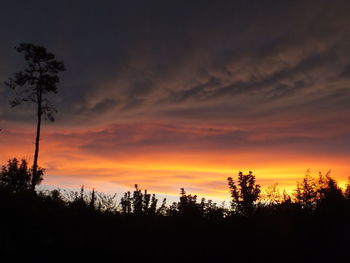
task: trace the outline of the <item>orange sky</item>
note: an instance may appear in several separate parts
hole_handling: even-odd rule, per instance
[[[258,150],[219,148],[215,147],[203,149],[197,146],[195,139],[192,148],[189,144],[185,148],[168,143],[158,146],[149,146],[139,145],[133,149],[130,142],[115,151],[106,146],[109,142],[94,142],[96,147],[102,149],[102,153],[96,152],[91,149],[85,150],[84,147],[89,140],[89,134],[101,133],[101,129],[82,130],[76,129],[74,132],[67,130],[44,126],[43,138],[41,142],[40,165],[47,169],[43,185],[72,189],[77,189],[83,184],[88,188],[96,188],[100,191],[110,192],[121,192],[131,189],[136,182],[141,188],[164,195],[177,195],[181,187],[185,188],[188,192],[209,198],[229,200],[228,188],[226,182],[228,176],[235,177],[238,171],[248,172],[252,170],[256,176],[257,182],[263,186],[268,186],[277,182],[281,191],[286,188],[289,192],[303,176],[308,168],[315,177],[319,171],[326,173],[330,168],[340,184],[346,184],[349,156],[320,154],[315,155],[305,154],[272,147]],[[4,130],[1,135],[0,140],[1,145],[0,158],[1,163],[5,163],[8,158],[15,157],[23,157],[32,161],[34,134],[27,125],[21,128]],[[151,125],[142,125],[141,132],[146,137]],[[138,136],[134,135],[132,139],[135,145],[138,144]],[[160,129],[156,125],[155,129]]]
[[[332,170],[332,174],[342,185],[347,181],[350,158],[350,6],[347,1],[250,1],[243,1],[204,1],[199,5],[193,1],[167,3],[163,1],[139,5],[131,1],[110,1],[102,6],[97,1],[81,4],[46,3],[27,8],[27,2],[14,3],[0,10],[2,39],[0,43],[0,83],[7,81],[13,74],[26,68],[24,57],[13,48],[23,41],[46,47],[59,61],[63,61],[67,70],[59,73],[58,94],[46,94],[58,111],[53,124],[44,121],[39,162],[47,170],[43,184],[77,189],[82,184],[102,191],[119,192],[129,189],[136,183],[152,192],[178,195],[181,186],[193,194],[229,199],[226,177],[252,170],[261,185],[266,186],[278,182],[281,189],[294,187],[309,168],[314,175]],[[8,102],[21,93],[21,89],[12,90],[0,84],[0,162],[4,163],[11,157],[24,157],[31,161],[33,157],[35,134],[35,108],[28,103],[12,109]]]

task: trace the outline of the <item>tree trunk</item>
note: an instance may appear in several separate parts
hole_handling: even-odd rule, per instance
[[[36,137],[35,144],[35,149],[33,165],[33,170],[31,186],[32,190],[34,191],[39,178],[38,177],[37,173],[38,167],[38,163],[39,145],[40,140],[41,124],[42,115],[41,102],[41,97],[40,100],[38,102],[37,121]]]

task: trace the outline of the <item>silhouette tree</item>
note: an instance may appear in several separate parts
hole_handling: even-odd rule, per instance
[[[274,183],[266,188],[264,192],[264,202],[268,205],[275,205],[280,203],[282,199],[282,197],[278,188],[278,183]]]
[[[96,193],[94,188],[91,193],[90,201],[89,203],[89,207],[92,211],[93,210],[95,209],[96,197]]]
[[[241,172],[239,172],[238,177],[238,182],[237,186],[231,176],[228,179],[228,183],[232,199],[231,203],[231,207],[237,212],[243,215],[247,216],[252,214],[254,210],[254,203],[258,200],[261,190],[260,185],[255,183],[255,177],[250,170],[249,174],[245,175]]]
[[[205,218],[213,220],[219,220],[225,217],[226,213],[226,209],[224,208],[224,204],[223,204],[220,206],[216,205],[218,204],[214,202],[211,200],[207,200],[206,202],[205,198],[203,198],[201,199],[200,208]]]
[[[114,194],[112,195],[99,192],[97,192],[98,206],[98,211],[109,212],[107,213],[113,212],[117,210],[117,194]]]
[[[156,212],[156,210],[158,199],[156,199],[155,194],[152,195],[148,193],[146,189],[145,189],[143,194],[141,190],[142,189],[139,189],[137,184],[135,184],[135,189],[133,193],[132,203],[133,211],[134,214],[139,215],[143,214],[144,215],[154,215]]]
[[[59,189],[55,189],[50,191],[48,196],[53,202],[62,206],[65,206],[65,200],[64,200],[62,195]]]
[[[47,52],[46,48],[27,43],[22,43],[15,49],[20,53],[24,53],[24,58],[28,66],[22,71],[15,73],[14,78],[9,78],[8,82],[4,83],[10,88],[16,90],[17,97],[12,101],[10,103],[12,107],[16,106],[24,102],[31,102],[36,104],[36,113],[37,121],[35,147],[32,172],[33,172],[31,187],[34,191],[39,176],[38,169],[38,159],[42,117],[50,121],[54,121],[53,113],[57,111],[45,95],[49,93],[57,93],[57,83],[59,83],[58,73],[65,70],[64,63],[60,61],[57,61],[54,54]]]
[[[132,209],[132,200],[130,191],[127,192],[123,194],[125,195],[121,198],[120,205],[121,205],[123,214],[130,214]]]
[[[341,205],[342,205],[345,200],[342,189],[338,186],[337,182],[330,176],[330,172],[328,172],[325,177],[320,173],[319,179],[319,183],[318,194],[319,194],[317,202],[319,208],[328,209],[328,211],[331,207],[336,208],[337,208]]]
[[[203,205],[197,203],[197,195],[186,194],[186,192],[183,187],[182,189],[181,187],[180,194],[180,200],[177,206],[178,211],[180,215],[184,216],[193,217],[202,216],[203,214]]]
[[[150,196],[151,195],[147,194],[147,189],[143,195],[141,189],[139,189],[137,184],[135,184],[135,189],[133,193],[132,204],[133,209],[133,213],[137,215],[140,215],[148,209],[150,200]]]
[[[17,158],[13,158],[8,161],[7,165],[2,166],[2,169],[0,173],[0,185],[2,188],[14,193],[22,192],[30,189],[32,181],[32,171],[28,168],[27,161],[24,159],[21,160],[21,163]],[[35,184],[39,184],[42,180],[42,177],[45,171],[39,167],[37,171],[37,175],[36,179]]]
[[[283,193],[281,197],[281,203],[290,203],[292,202],[292,198],[291,197],[286,191],[287,190],[283,190]]]
[[[166,200],[168,199],[164,198],[160,207],[156,210],[156,214],[159,215],[163,216],[167,215],[168,209],[168,208],[166,204]]]
[[[158,200],[155,195],[156,194],[152,194],[151,202],[150,206],[148,210],[148,214],[149,214],[153,215],[157,213],[157,206]]]
[[[297,182],[297,187],[294,192],[293,194],[297,203],[301,205],[302,208],[310,209],[314,209],[317,201],[318,195],[318,185],[315,179],[310,175],[310,171],[308,169],[307,171],[302,181],[303,182]]]
[[[73,197],[73,199],[69,204],[70,207],[75,209],[78,210],[91,209],[91,205],[90,207],[91,201],[94,202],[95,200],[90,199],[90,202],[89,200],[85,193],[84,185],[82,185],[80,189],[79,195],[78,192],[74,192]]]
[[[348,182],[345,189],[344,194],[345,198],[348,200],[350,200],[350,177],[348,177]]]

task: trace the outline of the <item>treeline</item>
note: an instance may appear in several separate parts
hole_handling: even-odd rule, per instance
[[[180,189],[179,201],[168,204],[166,199],[158,200],[155,194],[151,194],[135,185],[135,189],[126,193],[120,198],[93,190],[86,193],[83,187],[77,192],[61,190],[43,191],[33,191],[31,178],[32,172],[25,160],[10,159],[2,168],[0,174],[0,250],[12,253],[20,251],[31,251],[37,249],[48,251],[99,253],[115,253],[118,259],[136,258],[169,261],[165,258],[200,260],[212,259],[216,260],[229,257],[234,258],[243,253],[247,262],[267,259],[271,261],[271,254],[283,251],[288,254],[288,259],[300,260],[309,258],[315,259],[338,259],[346,249],[350,241],[350,188],[349,183],[343,190],[329,174],[320,175],[316,178],[307,173],[291,194],[284,192],[280,193],[275,185],[263,190],[257,182],[252,172],[245,174],[239,172],[237,178],[228,177],[228,191],[231,195],[230,207],[187,193],[184,189]],[[39,167],[41,178],[45,171]]]
[[[16,196],[25,195],[34,195],[38,198],[51,201],[68,208],[91,210],[100,213],[106,213],[123,215],[148,216],[178,216],[212,218],[218,219],[233,216],[251,216],[256,213],[274,213],[279,210],[299,210],[308,213],[315,213],[321,211],[334,211],[348,208],[350,201],[350,183],[343,189],[338,185],[335,179],[331,177],[329,172],[324,176],[321,172],[316,179],[307,172],[301,182],[297,182],[296,187],[292,194],[280,193],[276,183],[262,191],[252,172],[245,174],[239,172],[236,181],[232,177],[228,177],[228,190],[231,194],[230,209],[222,203],[220,204],[204,198],[198,199],[197,195],[188,194],[184,188],[180,189],[179,201],[168,205],[165,197],[160,203],[155,194],[151,194],[146,190],[141,190],[136,183],[134,191],[127,191],[119,200],[117,194],[111,195],[93,190],[87,193],[82,185],[80,192],[69,191],[57,189],[49,191],[42,191],[32,192],[32,171],[28,166],[27,161],[14,158],[9,160],[7,164],[2,166],[0,174],[0,189],[2,195]],[[39,175],[38,185],[41,181],[45,170],[39,167],[38,171]]]

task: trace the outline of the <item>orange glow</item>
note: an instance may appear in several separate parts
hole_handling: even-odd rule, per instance
[[[181,149],[163,146],[150,148],[140,146],[133,150],[127,150],[105,155],[82,148],[88,139],[81,130],[72,135],[67,132],[47,129],[43,136],[40,154],[40,165],[47,169],[43,185],[65,188],[77,188],[83,184],[87,187],[94,187],[100,191],[115,192],[130,189],[136,183],[152,192],[169,195],[177,195],[181,187],[185,188],[188,192],[209,198],[229,200],[229,195],[226,180],[228,176],[236,176],[239,171],[247,172],[252,170],[256,177],[258,183],[265,187],[277,182],[281,191],[285,189],[290,192],[304,175],[306,170],[310,168],[313,174],[317,175],[319,171],[325,173],[332,168],[332,174],[341,185],[345,184],[347,177],[347,165],[349,160],[347,156],[333,156],[321,155],[313,156],[273,149],[253,150],[217,149],[213,150],[193,148]],[[33,149],[33,132],[22,129],[21,135],[9,130],[2,133],[1,140],[0,162],[4,163],[11,157],[25,158],[31,161]],[[57,134],[67,136],[63,139],[57,139]],[[137,142],[141,138],[134,136],[132,142]],[[200,136],[197,132],[195,136]]]

